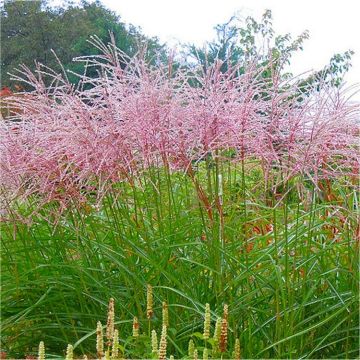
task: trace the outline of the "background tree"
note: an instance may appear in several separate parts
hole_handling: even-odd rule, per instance
[[[226,23],[215,26],[216,34],[216,39],[208,44],[205,48],[201,48],[194,45],[187,46],[187,54],[191,61],[201,65],[204,71],[216,60],[222,60],[221,71],[225,72],[228,68],[228,66],[237,63],[243,63],[244,65],[250,61],[255,61],[261,66],[267,65],[271,62],[272,66],[267,68],[263,73],[262,76],[269,79],[271,75],[271,68],[276,70],[284,78],[291,76],[288,67],[293,56],[296,52],[302,50],[304,42],[310,36],[306,30],[294,39],[290,34],[276,35],[273,28],[272,15],[271,10],[266,10],[259,23],[252,17],[247,17],[244,22],[235,15]],[[342,54],[335,54],[330,60],[329,64],[319,71],[315,72],[300,80],[299,85],[301,93],[306,93],[310,87],[320,79],[329,83],[334,86],[339,86],[342,82],[344,76],[351,66],[351,59],[353,52],[349,50]]]
[[[1,10],[1,16],[2,20],[1,33],[2,54],[1,59],[1,76],[2,86],[10,86],[11,82],[8,73],[13,71],[20,64],[24,64],[33,69],[35,68],[34,60],[52,68],[58,68],[58,62],[52,52],[53,49],[65,68],[77,72],[82,72],[83,63],[72,63],[74,57],[98,53],[96,48],[87,41],[92,36],[96,35],[106,44],[110,39],[110,33],[114,34],[116,45],[129,55],[134,55],[146,42],[147,55],[150,60],[157,54],[166,59],[166,48],[160,44],[158,38],[148,38],[142,34],[140,30],[134,26],[123,23],[118,15],[104,7],[100,1],[91,2],[83,1],[79,5],[68,1],[61,7],[51,7],[48,0],[38,1],[7,1]],[[70,75],[70,81],[77,82],[76,76]]]

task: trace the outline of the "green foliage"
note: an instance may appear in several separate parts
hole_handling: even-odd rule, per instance
[[[113,296],[116,306],[115,326],[119,329],[120,343],[131,358],[142,357],[149,353],[150,333],[154,328],[160,336],[162,300],[169,304],[168,352],[178,358],[186,357],[189,339],[193,340],[200,355],[203,350],[204,305],[209,302],[211,310],[211,337],[217,316],[221,316],[224,303],[229,305],[229,349],[233,349],[235,338],[240,337],[242,358],[352,358],[358,353],[358,243],[356,237],[357,194],[339,181],[331,184],[332,200],[308,184],[305,179],[297,179],[271,194],[264,190],[265,184],[259,167],[249,163],[243,167],[224,161],[208,168],[204,162],[199,164],[195,176],[211,204],[212,220],[197,193],[198,189],[191,178],[181,173],[170,173],[165,169],[150,169],[141,177],[130,182],[118,183],[99,208],[95,206],[89,193],[87,203],[77,203],[60,215],[55,203],[24,223],[17,212],[8,214],[12,219],[2,224],[2,348],[11,356],[19,358],[37,351],[36,346],[43,339],[48,355],[61,355],[67,343],[75,344],[75,354],[94,354],[95,329],[98,319],[105,325],[107,300]],[[154,311],[150,328],[146,313],[146,284],[153,285]],[[135,341],[132,337],[132,320],[135,315],[140,320],[140,338]],[[223,180],[223,205],[219,206],[219,172]],[[32,203],[22,204],[23,209],[30,212],[36,209],[35,197]],[[207,347],[217,346],[210,338]]]
[[[194,46],[189,46],[189,55],[194,58],[202,64],[204,68],[218,59],[225,63],[221,66],[223,71],[227,71],[227,64],[242,63],[252,60],[264,65],[270,62],[281,68],[290,63],[290,59],[294,52],[302,49],[303,43],[308,37],[308,32],[306,31],[293,40],[290,34],[281,35],[275,36],[275,32],[272,24],[272,15],[270,10],[266,10],[262,17],[261,22],[257,22],[253,17],[247,17],[244,23],[234,15],[227,23],[215,26],[217,38],[215,41],[209,43],[208,48],[203,50]]]
[[[248,17],[243,21],[234,16],[226,23],[215,26],[216,34],[216,40],[209,43],[205,50],[192,45],[188,46],[188,55],[199,64],[201,64],[205,72],[210,64],[218,60],[222,61],[221,70],[226,72],[230,64],[243,63],[244,67],[249,61],[254,62],[262,66],[267,65],[271,65],[263,73],[263,77],[271,80],[272,72],[280,72],[284,78],[288,77],[292,74],[286,72],[287,67],[290,63],[291,59],[296,52],[303,50],[304,43],[309,37],[308,31],[305,31],[294,39],[290,34],[276,35],[273,26],[272,14],[270,10],[266,10],[263,15],[260,22],[256,21],[253,17]],[[330,60],[329,64],[322,69],[301,80],[299,86],[301,92],[306,94],[311,86],[320,79],[327,82],[333,86],[338,86],[342,83],[344,75],[350,69],[353,51],[349,50],[341,54],[335,54]]]
[[[193,166],[194,177],[164,169],[149,168],[141,177],[116,184],[98,207],[92,194],[87,194],[86,202],[73,204],[62,213],[57,203],[49,204],[38,213],[36,196],[3,216],[7,218],[1,225],[1,283],[1,348],[11,357],[21,358],[37,352],[37,344],[43,340],[49,357],[63,356],[67,343],[73,343],[75,354],[85,353],[94,355],[95,328],[98,320],[105,324],[108,298],[116,298],[116,322],[120,336],[120,350],[130,358],[151,357],[150,336],[153,327],[160,337],[162,300],[169,303],[168,354],[175,354],[177,358],[186,358],[190,338],[201,355],[205,346],[213,351],[217,346],[215,339],[203,340],[204,304],[209,303],[211,310],[211,334],[225,303],[229,305],[229,349],[234,349],[235,338],[240,338],[242,358],[352,358],[358,355],[359,247],[357,222],[358,194],[338,180],[327,187],[314,188],[307,179],[298,178],[280,187],[270,187],[257,163],[233,164],[230,154],[222,154],[228,159],[219,162],[209,158]],[[57,62],[49,50],[53,48],[67,68],[79,73],[83,69],[68,65],[72,57],[93,53],[85,39],[94,33],[106,42],[110,30],[114,32],[117,45],[132,54],[147,40],[136,28],[125,26],[118,18],[99,3],[83,3],[81,7],[70,5],[65,8],[49,9],[44,2],[7,2],[2,11],[3,22],[1,31],[3,84],[10,80],[4,75],[21,61],[31,66],[34,58],[51,67]],[[226,71],[226,62],[245,61],[260,54],[258,61],[284,67],[295,51],[300,50],[307,33],[292,41],[289,35],[274,37],[271,14],[266,12],[260,24],[250,17],[243,28],[231,22],[217,27],[218,41],[211,44],[207,52],[191,47],[191,53],[197,55],[206,72],[207,62],[224,59],[222,71]],[[318,76],[341,76],[333,84],[338,86],[342,74],[347,71],[351,55],[335,55],[328,70]],[[146,284],[154,287],[154,314],[150,326],[146,314]],[[134,340],[131,328],[134,315],[140,320],[140,336]],[[153,57],[160,47],[156,39],[150,39],[148,46],[149,57]],[[259,38],[271,41],[270,53],[257,48]],[[303,91],[312,84],[312,78],[304,80]],[[221,356],[214,350],[209,356]],[[271,78],[271,71],[263,76]]]
[[[1,63],[2,85],[11,86],[10,76],[6,73],[11,72],[20,64],[24,64],[33,69],[35,60],[53,69],[59,69],[58,61],[52,52],[53,49],[65,68],[78,73],[83,73],[83,64],[71,62],[74,57],[93,54],[97,53],[93,46],[88,43],[90,36],[97,36],[106,43],[110,41],[110,33],[114,34],[116,45],[130,55],[134,55],[138,50],[146,45],[149,59],[156,56],[167,57],[164,47],[158,43],[157,38],[146,38],[136,27],[125,25],[115,13],[107,9],[98,1],[89,3],[84,0],[81,5],[75,5],[69,2],[63,7],[54,8],[49,6],[46,0],[41,1],[7,1],[1,11],[2,24],[1,29],[1,43],[2,49]],[[77,82],[78,78],[69,74],[71,82]]]
[[[310,88],[314,86],[313,84],[318,84],[319,80],[323,82],[327,82],[331,86],[339,87],[343,82],[344,75],[348,72],[351,66],[351,59],[355,52],[349,50],[341,54],[335,54],[330,60],[329,65],[322,69],[313,73],[307,78],[300,81],[299,86],[299,91],[304,94],[306,94]],[[300,96],[298,100],[301,100]]]

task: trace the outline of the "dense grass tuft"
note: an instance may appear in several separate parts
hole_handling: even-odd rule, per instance
[[[203,352],[204,311],[210,307],[210,334],[214,333],[217,319],[221,355],[209,350],[208,357],[238,357],[239,344],[242,358],[355,358],[359,352],[359,241],[357,177],[359,168],[358,125],[359,105],[347,101],[342,90],[332,88],[320,81],[300,97],[297,85],[277,72],[276,61],[260,68],[254,63],[233,65],[223,74],[217,61],[208,69],[172,69],[171,64],[157,68],[149,66],[140,58],[129,59],[111,44],[107,47],[94,39],[95,46],[103,50],[104,55],[81,59],[100,70],[98,79],[83,77],[78,89],[74,89],[61,74],[49,73],[54,85],[46,88],[42,72],[36,77],[23,67],[22,74],[35,89],[33,93],[14,96],[8,100],[19,112],[1,124],[3,220],[1,224],[2,240],[1,347],[9,356],[18,358],[37,353],[39,341],[44,341],[47,356],[62,357],[68,343],[68,360],[72,353],[100,357],[94,347],[98,323],[113,323],[105,316],[109,299],[115,299],[115,325],[125,358],[143,358],[149,355],[152,330],[156,330],[161,347],[152,357],[165,358],[164,350],[178,358],[186,358],[190,346],[192,359]],[[162,308],[168,309],[169,326],[163,326]],[[154,295],[145,294],[150,284]]]
[[[139,317],[141,331],[149,336],[145,290],[148,283],[153,286],[154,315],[150,325],[160,334],[162,301],[169,303],[168,351],[178,357],[186,356],[189,339],[193,339],[197,346],[202,346],[194,333],[202,333],[204,306],[209,302],[211,309],[212,333],[217,315],[221,315],[225,303],[229,305],[229,342],[239,337],[244,358],[352,358],[358,353],[358,240],[356,232],[357,194],[336,181],[330,184],[333,201],[326,200],[329,196],[309,185],[298,192],[299,182],[294,182],[281,194],[270,194],[268,199],[263,197],[256,168],[245,176],[234,164],[223,162],[222,177],[216,176],[216,167],[207,172],[205,164],[200,165],[195,177],[215,189],[216,181],[222,178],[223,198],[220,207],[215,200],[220,196],[203,187],[203,192],[212,204],[212,220],[207,207],[199,200],[197,187],[189,176],[158,169],[149,170],[136,184],[118,183],[104,199],[100,208],[91,205],[91,196],[86,204],[74,204],[58,217],[56,206],[50,204],[28,223],[19,222],[19,213],[29,210],[30,204],[13,213],[14,219],[2,224],[2,285],[2,347],[12,356],[20,357],[37,351],[36,346],[42,339],[46,344],[48,354],[61,354],[67,343],[76,343],[75,352],[94,354],[94,330],[99,319],[104,325],[108,299],[112,297],[116,303],[116,321],[121,345],[131,336],[133,316]]]

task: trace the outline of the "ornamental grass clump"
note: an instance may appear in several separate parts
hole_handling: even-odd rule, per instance
[[[302,97],[296,79],[285,79],[271,62],[265,66],[253,63],[230,64],[224,72],[219,60],[205,68],[150,64],[140,55],[129,58],[111,44],[107,46],[94,39],[94,44],[103,52],[99,56],[79,58],[98,74],[97,78],[84,75],[78,88],[71,87],[63,74],[46,74],[41,67],[37,77],[22,67],[22,75],[35,87],[33,92],[6,98],[20,111],[0,124],[2,220],[2,344],[9,357],[22,358],[42,340],[46,343],[46,353],[64,355],[67,342],[72,341],[75,354],[86,353],[89,358],[159,358],[159,340],[165,328],[166,352],[178,358],[188,357],[189,341],[192,359],[196,349],[198,358],[239,358],[239,343],[242,357],[252,358],[352,358],[358,354],[358,266],[359,262],[358,187],[359,157],[358,136],[359,104],[350,101],[344,88],[332,88],[317,79]],[[100,317],[107,299],[121,298],[120,307],[110,300],[107,317]],[[53,86],[47,86],[46,76],[53,76]]]
[[[275,187],[301,174],[317,184],[320,179],[356,175],[359,160],[358,135],[359,105],[346,101],[346,91],[328,87],[320,79],[306,97],[300,96],[296,82],[284,80],[271,64],[261,68],[254,63],[229,65],[226,72],[221,72],[221,60],[216,61],[205,70],[200,68],[171,70],[172,64],[152,66],[139,56],[129,58],[112,44],[106,45],[93,37],[93,43],[103,54],[77,59],[99,70],[97,78],[81,75],[81,86],[74,88],[64,75],[48,72],[39,65],[37,76],[24,66],[13,77],[18,81],[23,81],[34,88],[32,92],[19,96],[7,97],[7,103],[22,110],[1,124],[1,162],[2,182],[10,201],[35,195],[41,197],[40,205],[56,201],[63,209],[73,202],[85,202],[88,195],[93,192],[98,203],[114,184],[120,181],[134,182],[141,173],[152,167],[163,167],[183,172],[193,179],[194,165],[208,158],[223,160],[227,151],[231,153],[230,161],[239,162],[251,159],[258,161],[266,179],[270,179]],[[56,85],[46,86],[45,77],[52,79]],[[261,77],[265,70],[271,71],[271,78]]]

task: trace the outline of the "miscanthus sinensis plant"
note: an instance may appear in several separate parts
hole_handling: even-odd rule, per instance
[[[106,46],[95,38],[93,44],[102,51],[102,55],[76,59],[98,69],[98,78],[82,76],[79,87],[75,88],[67,82],[66,76],[41,67],[35,75],[24,66],[14,78],[33,86],[32,93],[7,99],[11,106],[18,109],[14,118],[1,122],[1,153],[2,185],[16,197],[37,194],[44,202],[57,201],[65,208],[70,200],[83,199],[85,193],[96,189],[98,199],[102,198],[111,184],[121,181],[134,181],[137,175],[151,167],[162,167],[183,172],[193,178],[196,164],[207,159],[218,161],[227,158],[240,163],[250,159],[258,161],[269,188],[273,189],[299,175],[304,176],[318,186],[320,179],[358,175],[359,104],[349,102],[344,91],[327,86],[320,81],[308,89],[308,96],[299,95],[296,81],[282,78],[273,62],[267,68],[256,66],[256,62],[229,66],[225,73],[220,72],[221,62],[217,61],[208,68],[174,68],[171,59],[167,65],[150,66],[139,56],[129,58],[111,44]],[[265,70],[272,73],[270,77],[263,76]]]
[[[22,68],[19,76],[35,89],[31,92],[8,98],[9,106],[15,110],[13,117],[1,122],[1,195],[3,199],[2,246],[2,345],[9,356],[19,357],[36,352],[36,344],[44,341],[47,354],[58,354],[71,342],[68,354],[93,353],[94,344],[89,336],[98,320],[98,357],[109,355],[111,338],[134,339],[140,349],[144,345],[153,357],[214,358],[213,347],[234,351],[244,358],[349,358],[358,352],[358,262],[359,242],[357,178],[359,165],[358,138],[359,105],[351,101],[349,89],[333,88],[320,81],[301,95],[296,80],[282,78],[274,61],[263,68],[256,63],[229,65],[223,73],[219,61],[207,68],[187,68],[171,64],[151,66],[140,55],[130,59],[111,44],[107,46],[94,39],[94,45],[104,51],[102,55],[77,59],[98,70],[98,78],[83,76],[77,89],[68,83],[66,76],[41,67],[36,75]],[[101,317],[111,297],[115,300],[119,320]],[[142,293],[147,284],[154,284],[154,292]],[[147,333],[146,345],[141,341]]]

